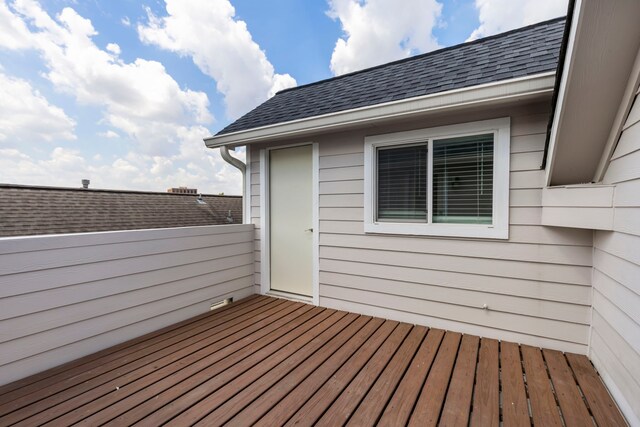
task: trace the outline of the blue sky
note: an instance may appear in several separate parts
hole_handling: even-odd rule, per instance
[[[220,158],[219,153],[205,148],[202,140],[271,96],[275,91],[455,44],[563,15],[567,9],[565,0],[262,0],[152,0],[148,2],[129,1],[36,0],[0,0],[0,113],[0,183],[79,186],[81,178],[91,178],[92,187],[164,191],[167,187],[186,185],[207,193],[240,193],[240,175]]]

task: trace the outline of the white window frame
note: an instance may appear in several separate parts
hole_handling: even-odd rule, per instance
[[[377,233],[434,236],[499,239],[508,239],[509,229],[509,183],[510,161],[510,117],[438,127],[366,137],[364,151],[364,233]],[[431,223],[432,209],[432,200],[433,140],[466,136],[487,133],[494,133],[493,189],[492,224],[461,224]],[[428,222],[404,222],[376,221],[377,187],[377,149],[381,147],[400,146],[418,143],[428,143],[428,199],[427,204]]]

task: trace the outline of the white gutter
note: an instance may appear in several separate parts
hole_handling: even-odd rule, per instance
[[[386,119],[406,118],[431,112],[457,109],[472,106],[490,105],[516,99],[530,98],[552,93],[555,79],[555,71],[535,75],[459,89],[364,107],[307,118],[206,138],[203,140],[208,148],[242,145],[295,136],[321,131],[336,130]]]

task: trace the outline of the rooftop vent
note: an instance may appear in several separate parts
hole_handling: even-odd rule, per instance
[[[88,179],[83,179],[81,180],[82,186],[82,188],[87,189],[89,188],[90,180]]]

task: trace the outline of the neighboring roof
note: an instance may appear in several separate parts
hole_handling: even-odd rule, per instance
[[[201,195],[206,204],[199,204],[195,195],[149,192],[88,189],[13,185],[0,184],[0,237],[27,235],[54,234],[177,227],[229,224],[227,219],[229,210],[235,224],[242,223],[242,197],[235,196]]]
[[[565,25],[565,18],[563,17],[481,39],[325,80],[281,91],[273,97],[216,134],[221,135],[317,116],[468,87],[555,71]]]

